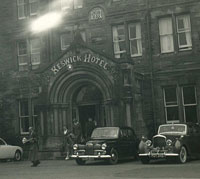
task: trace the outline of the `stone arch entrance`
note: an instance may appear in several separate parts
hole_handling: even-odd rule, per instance
[[[49,113],[50,117],[53,122],[55,129],[52,129],[55,131],[54,134],[57,135],[61,134],[63,125],[66,125],[70,128],[72,128],[72,124],[73,118],[78,118],[84,128],[87,118],[92,117],[96,121],[97,125],[102,126],[110,126],[114,125],[113,108],[112,103],[113,89],[113,85],[109,78],[101,72],[93,68],[87,66],[87,69],[84,67],[77,68],[72,71],[65,71],[55,78],[49,91],[49,97],[51,109]]]
[[[104,100],[103,96],[101,92],[95,85],[88,83],[89,84],[85,84],[76,89],[76,90],[73,95],[72,102],[72,119],[76,119],[79,120],[80,123],[82,128],[82,133],[84,137],[87,129],[85,125],[88,120],[88,118],[91,118],[94,122],[96,126],[106,126],[105,110],[104,105]]]

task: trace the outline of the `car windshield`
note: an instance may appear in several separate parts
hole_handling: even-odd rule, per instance
[[[93,133],[92,131],[91,139],[114,139],[118,138],[119,130],[119,128],[115,127],[107,127],[105,128],[98,128],[94,129]]]
[[[163,125],[159,126],[158,133],[159,134],[171,134],[182,135],[186,134],[186,125],[182,124],[171,124],[167,125]]]

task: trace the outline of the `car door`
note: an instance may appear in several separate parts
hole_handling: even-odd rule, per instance
[[[5,140],[4,142],[1,138],[0,141],[0,159],[4,159],[9,158],[9,149],[7,148],[7,144],[5,142]]]
[[[194,153],[200,155],[200,127],[198,125],[194,125],[193,128],[193,147],[194,145],[193,149]]]

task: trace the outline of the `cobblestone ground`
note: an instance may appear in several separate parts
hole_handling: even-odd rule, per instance
[[[30,167],[31,163],[27,161],[15,162],[0,162],[0,179],[122,179],[153,178],[168,178],[180,179],[187,178],[200,178],[200,160],[191,161],[183,165],[179,164],[170,164],[162,161],[152,162],[151,164],[145,165],[142,164],[138,161],[127,161],[121,162],[116,165],[109,165],[103,162],[89,162],[84,166],[80,166],[76,165],[75,161],[71,160],[67,161],[61,160],[45,160],[37,167]]]

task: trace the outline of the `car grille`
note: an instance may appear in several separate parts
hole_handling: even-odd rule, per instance
[[[90,143],[86,145],[86,149],[85,153],[86,155],[90,155],[94,154],[94,151],[93,144]]]
[[[153,140],[153,146],[156,148],[157,147],[161,148],[166,146],[166,140],[164,136],[163,137],[161,136],[156,136],[158,137],[154,137]]]

